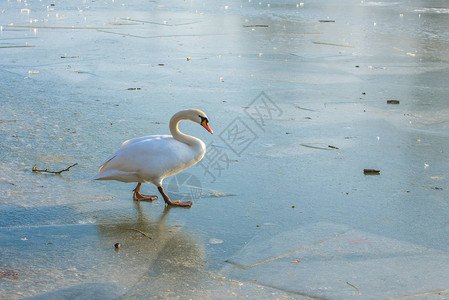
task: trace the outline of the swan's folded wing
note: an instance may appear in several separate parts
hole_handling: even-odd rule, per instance
[[[100,166],[99,168],[99,172],[101,172],[104,167],[116,157],[117,157],[120,152],[125,148],[131,145],[132,144],[139,142],[143,140],[148,139],[148,137],[138,137],[140,138],[135,138],[127,140],[126,141],[122,143],[120,150],[119,150],[106,159]]]
[[[153,135],[149,136],[145,136],[136,138],[129,139],[122,143],[121,148],[122,149],[123,149],[132,145],[133,144],[143,141],[150,140],[165,138],[171,138],[171,136],[167,135]]]

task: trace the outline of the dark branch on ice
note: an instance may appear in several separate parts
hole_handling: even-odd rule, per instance
[[[51,171],[48,169],[41,170],[37,169],[37,164],[34,165],[32,171],[33,172],[45,173],[54,174],[61,174],[63,172],[67,172],[71,170],[69,169],[79,164],[77,163],[74,164],[70,166],[65,169],[58,171]]]

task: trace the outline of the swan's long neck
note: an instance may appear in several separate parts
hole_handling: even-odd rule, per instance
[[[196,148],[197,147],[201,149],[203,148],[204,143],[199,139],[195,137],[188,135],[185,134],[179,131],[178,125],[180,121],[185,120],[189,120],[185,115],[185,111],[183,111],[176,113],[171,119],[169,124],[169,128],[173,138],[192,147]]]

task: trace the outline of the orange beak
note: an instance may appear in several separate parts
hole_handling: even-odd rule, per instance
[[[212,134],[213,134],[213,133],[212,129],[211,129],[205,119],[201,124],[204,128]]]

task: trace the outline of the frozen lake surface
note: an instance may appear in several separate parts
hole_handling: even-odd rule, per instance
[[[232,299],[242,297],[254,299],[343,299],[352,298],[440,299],[449,297],[449,186],[448,182],[449,92],[449,3],[445,1],[261,1],[119,1],[56,1],[11,0],[0,3],[0,293],[2,300],[33,296],[37,299]],[[171,198],[194,201],[191,209],[165,208],[162,200],[138,203],[132,201],[133,184],[114,182],[84,182],[96,173],[98,166],[128,138],[154,134],[169,134],[168,121],[175,112],[188,108],[199,108],[208,115],[214,136],[189,121],[181,124],[181,130],[204,140],[209,151],[199,164],[163,182]],[[76,163],[69,171],[58,175],[32,172],[33,167],[61,171]],[[157,188],[145,183],[141,192],[156,195]],[[380,170],[378,175],[364,174],[364,169]]]

